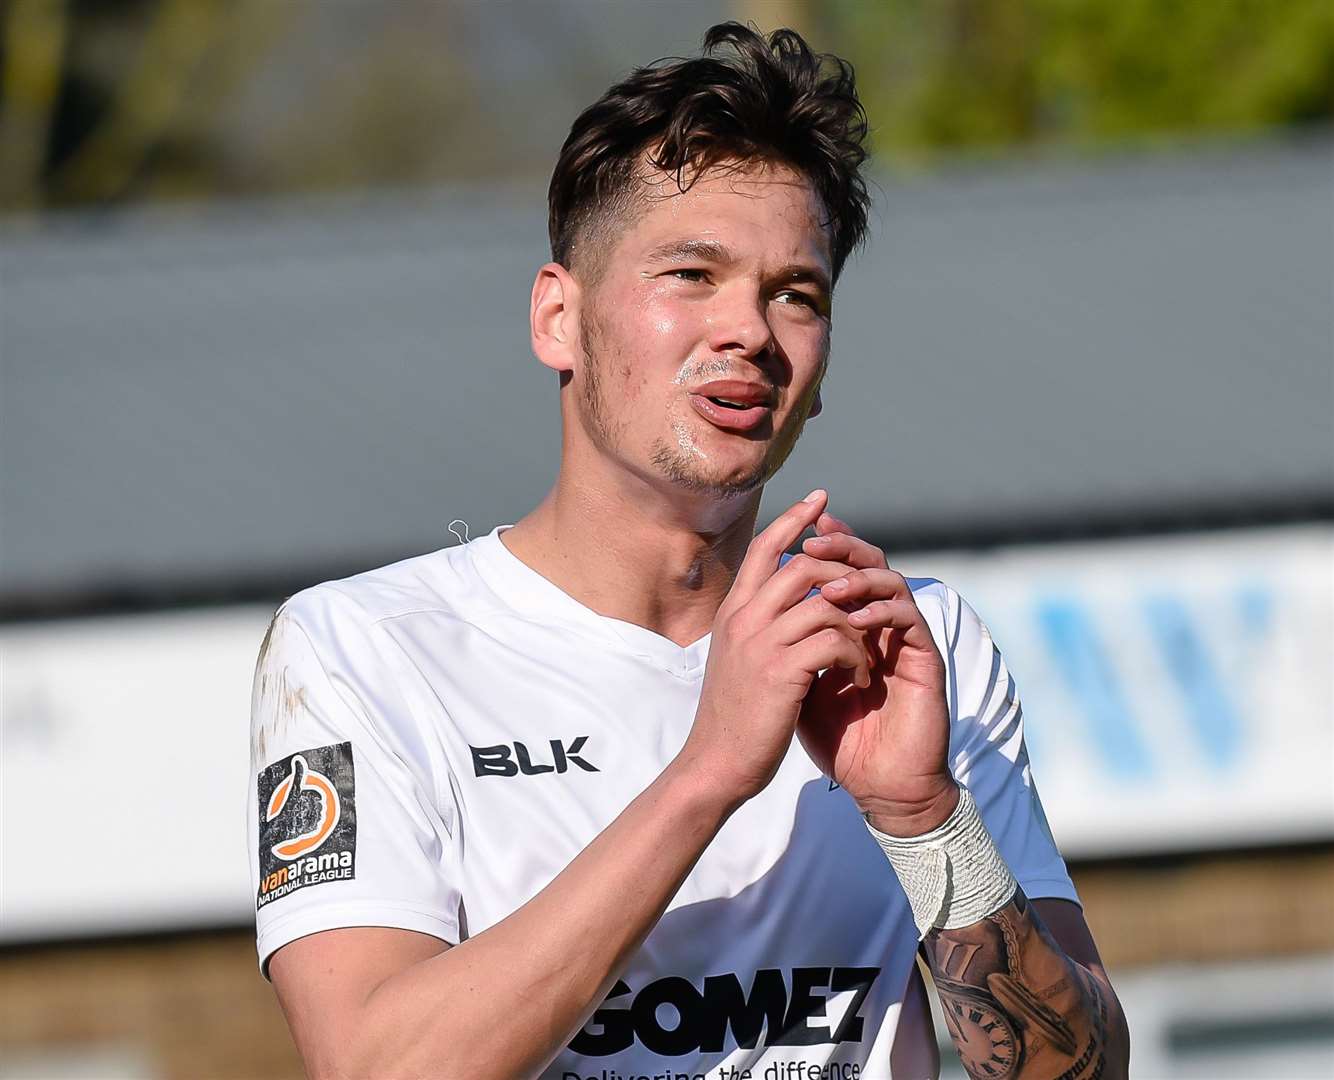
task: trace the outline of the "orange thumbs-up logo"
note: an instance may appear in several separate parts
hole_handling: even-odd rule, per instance
[[[337,791],[326,776],[310,769],[303,755],[295,754],[290,759],[291,773],[275,790],[267,807],[266,821],[274,821],[286,812],[295,824],[285,831],[297,831],[298,835],[273,845],[270,849],[278,858],[290,861],[315,850],[331,835],[341,815]]]
[[[353,760],[350,742],[295,752],[265,768],[258,777],[259,887],[256,906],[261,907],[304,886],[353,879],[356,841]]]

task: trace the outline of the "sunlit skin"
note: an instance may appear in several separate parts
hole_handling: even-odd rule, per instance
[[[819,387],[830,352],[831,251],[821,205],[806,180],[780,165],[711,169],[682,192],[672,177],[648,172],[637,210],[604,242],[579,253],[570,269],[551,262],[539,270],[531,298],[532,343],[539,361],[561,374],[562,462],[556,486],[539,506],[503,536],[507,547],[574,597],[602,614],[638,623],[684,645],[706,634],[754,532],[762,485],[787,459],[807,419],[819,411]],[[771,418],[751,432],[721,430],[692,408],[689,391],[711,381],[735,378],[772,387],[776,402]]]

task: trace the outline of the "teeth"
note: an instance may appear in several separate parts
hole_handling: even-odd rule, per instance
[[[715,397],[710,399],[719,404],[729,407],[739,409],[749,408],[750,406],[743,403],[736,402],[729,399]]]

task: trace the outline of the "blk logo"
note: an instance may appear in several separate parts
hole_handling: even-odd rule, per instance
[[[588,772],[599,772],[598,768],[580,755],[588,737],[580,735],[566,746],[560,739],[549,740],[548,749],[542,749],[536,761],[526,744],[519,742],[481,747],[470,747],[476,776],[509,776],[551,773],[562,774],[568,772],[571,765]]]

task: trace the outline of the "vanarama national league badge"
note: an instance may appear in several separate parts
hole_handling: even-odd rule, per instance
[[[295,752],[266,767],[258,776],[259,848],[260,884],[257,897],[257,908],[304,887],[320,883],[352,879],[355,875],[356,828],[354,770],[351,742]]]

